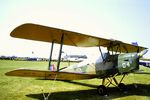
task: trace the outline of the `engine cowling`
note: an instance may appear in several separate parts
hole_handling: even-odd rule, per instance
[[[120,74],[125,73],[132,72],[132,71],[140,69],[139,68],[139,60],[138,53],[127,53],[123,54],[120,54],[118,57],[118,69],[119,73],[122,73]]]

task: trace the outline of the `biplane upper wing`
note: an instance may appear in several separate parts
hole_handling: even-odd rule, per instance
[[[74,80],[89,79],[97,77],[95,76],[97,75],[89,74],[75,73],[64,72],[50,71],[35,70],[29,69],[17,69],[6,73],[4,74],[8,76],[12,76],[27,77],[37,77],[46,79],[50,79],[65,80]]]
[[[27,23],[28,24],[24,24],[20,26],[19,26],[12,31],[11,34],[12,37],[27,39],[41,41],[47,42],[51,42],[54,41],[56,43],[60,43],[61,38],[62,34],[64,35],[64,39],[63,43],[64,45],[68,45],[80,47],[92,47],[96,46],[111,47],[109,50],[118,51],[118,47],[120,52],[134,52],[141,51],[147,48],[126,43],[116,40],[106,39],[98,37],[87,35],[75,32],[73,32],[61,29],[49,27],[35,24]]]

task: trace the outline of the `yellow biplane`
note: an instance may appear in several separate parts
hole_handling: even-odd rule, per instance
[[[42,70],[20,69],[17,69],[6,73],[6,75],[11,76],[32,77],[39,77],[47,79],[51,79],[64,80],[77,80],[86,79],[97,78],[102,79],[102,85],[98,86],[97,88],[97,92],[101,95],[106,95],[107,93],[107,87],[114,82],[117,87],[122,91],[126,91],[126,87],[122,82],[122,81],[126,74],[131,73],[137,72],[139,69],[139,58],[141,58],[148,51],[146,47],[143,47],[118,41],[119,40],[106,39],[99,37],[92,36],[79,33],[65,30],[56,28],[39,25],[35,24],[28,23],[20,26],[19,26],[12,31],[10,35],[13,37],[38,41],[50,42],[51,44],[51,49],[49,62],[49,66],[51,66],[52,57],[53,51],[53,47],[55,43],[60,44],[60,48],[59,55],[57,63],[56,70],[52,71],[50,69],[46,71]],[[80,47],[95,47],[99,48],[100,54],[100,55],[95,61],[93,60],[87,60],[82,62],[78,64],[72,65],[61,69],[60,67],[61,57],[63,45],[66,45]],[[118,75],[123,75],[122,79],[118,82],[115,77]],[[104,53],[102,52],[101,47],[103,47],[107,48],[108,52]]]

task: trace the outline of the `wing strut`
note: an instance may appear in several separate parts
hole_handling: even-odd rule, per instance
[[[104,57],[100,46],[99,45],[99,50],[101,54],[101,56],[104,62]]]
[[[54,41],[53,39],[51,46],[51,48],[49,60],[48,70],[50,70],[51,63],[52,59],[53,49]]]
[[[58,60],[57,67],[57,71],[59,72],[60,63],[61,59],[62,50],[64,39],[64,34],[62,30],[61,42],[60,40],[61,44],[60,42],[60,48]]]

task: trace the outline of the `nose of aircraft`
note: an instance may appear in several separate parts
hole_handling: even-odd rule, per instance
[[[140,59],[139,64],[140,65],[144,65],[142,66],[150,68],[150,64],[149,59],[146,61],[147,60],[143,61],[145,60],[141,61]],[[139,53],[138,54],[139,59],[140,58],[148,52],[148,49],[146,49],[144,50]]]

